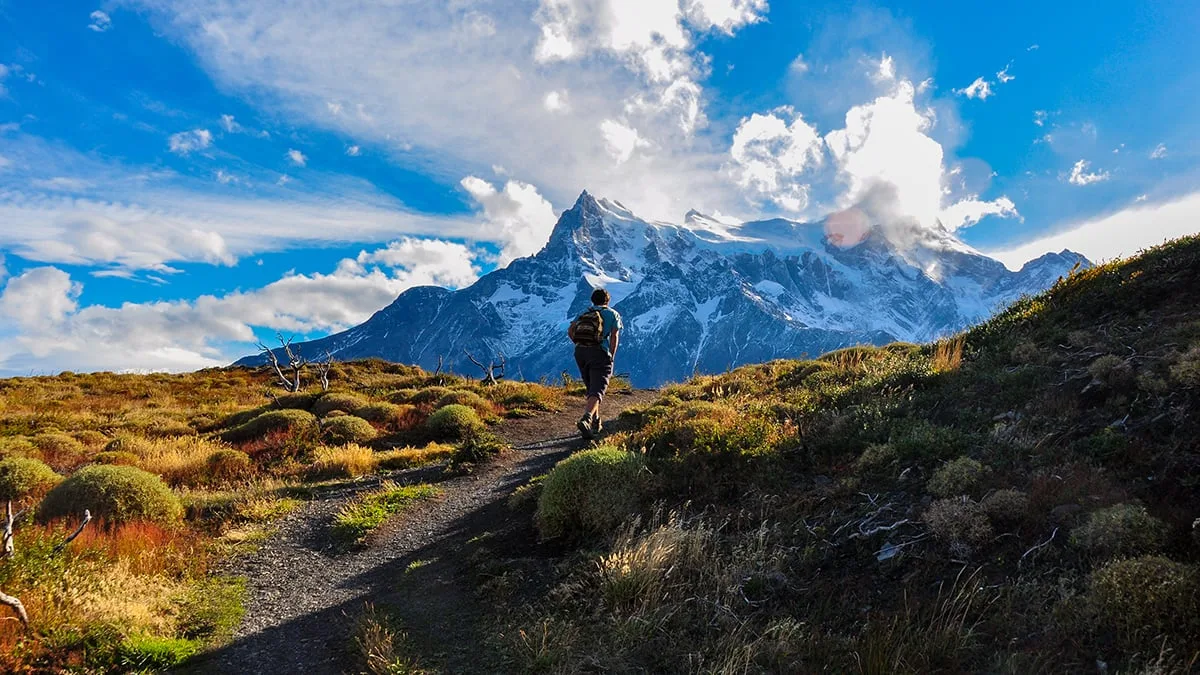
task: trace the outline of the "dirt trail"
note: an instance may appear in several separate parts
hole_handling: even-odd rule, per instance
[[[482,621],[489,615],[469,578],[470,561],[463,553],[470,548],[480,555],[489,549],[467,544],[487,540],[490,547],[499,544],[508,554],[535,546],[527,521],[527,515],[511,513],[504,502],[516,486],[545,471],[571,451],[584,447],[574,427],[582,400],[568,399],[565,412],[505,422],[495,431],[518,449],[475,473],[438,482],[443,497],[420,505],[378,534],[367,548],[346,554],[336,550],[327,530],[333,515],[352,497],[379,484],[375,477],[328,489],[282,520],[275,536],[253,553],[234,562],[228,572],[249,578],[248,612],[232,643],[196,661],[187,671],[209,673],[303,673],[309,675],[358,671],[351,649],[350,631],[366,602],[377,603],[399,618],[424,666],[450,672],[495,672],[505,669],[495,656],[485,653]],[[657,392],[642,391],[612,395],[606,403],[606,418],[611,419],[621,410],[653,400]],[[403,483],[440,481],[440,468],[427,468],[389,475],[389,479]]]

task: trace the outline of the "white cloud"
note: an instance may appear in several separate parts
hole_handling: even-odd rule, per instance
[[[361,155],[361,147],[358,145],[351,145],[345,149],[345,154],[352,157],[356,157]]]
[[[996,73],[997,80],[1001,83],[1007,83],[1015,79],[1015,76],[1010,75],[1008,71],[1012,64],[1009,63],[1000,71]]]
[[[991,83],[982,77],[979,77],[969,85],[962,89],[956,89],[955,92],[972,99],[977,98],[980,100],[985,100],[993,94]]]
[[[222,169],[219,169],[215,172],[214,176],[218,183],[226,185],[240,182],[240,179],[236,176]]]
[[[477,11],[470,11],[464,16],[462,25],[469,36],[476,39],[494,36],[496,32],[496,26],[492,17],[484,13]]]
[[[541,248],[546,242],[556,221],[556,215],[550,203],[542,197],[534,186],[514,180],[508,180],[502,192],[486,181],[474,176],[468,176],[461,181],[462,186],[482,206],[486,219],[484,230],[488,238],[501,242],[502,248],[499,262],[502,267],[515,258],[531,255]]]
[[[189,131],[174,133],[168,139],[168,147],[171,152],[184,156],[194,151],[209,148],[212,143],[212,135],[209,130],[201,128]]]
[[[548,92],[543,99],[543,104],[546,110],[552,112],[570,112],[569,97],[569,93],[566,89]]]
[[[1035,110],[1033,120],[1034,124],[1040,127],[1044,125],[1046,121],[1048,113],[1044,110]]]
[[[805,60],[803,54],[798,54],[789,65],[789,71],[794,74],[798,75],[802,75],[806,73],[810,70],[810,65]]]
[[[1167,149],[1164,143],[1159,143],[1149,155],[1150,159],[1161,159],[1167,156]]]
[[[1070,173],[1067,179],[1070,184],[1081,186],[1104,181],[1109,179],[1110,175],[1108,171],[1091,172],[1086,172],[1090,165],[1088,161],[1081,159],[1074,164]]]
[[[235,119],[233,115],[227,114],[222,114],[220,119],[222,128],[228,133],[240,133],[245,129]]]
[[[286,157],[294,164],[301,167],[306,166],[308,158],[301,151],[294,149],[289,149],[286,154]]]
[[[113,24],[109,15],[103,11],[99,10],[95,10],[88,16],[91,21],[88,25],[89,29],[96,32],[104,32],[110,29]]]
[[[600,126],[609,155],[615,160],[617,164],[621,164],[629,160],[637,149],[650,147],[650,143],[641,137],[637,129],[631,127],[616,121],[609,119],[603,121]]]
[[[1200,223],[1195,216],[1200,210],[1200,192],[1194,192],[1168,201],[1155,204],[1143,203],[1140,196],[1133,206],[1108,215],[1069,225],[1056,233],[1013,248],[988,253],[1015,270],[1025,262],[1046,253],[1069,249],[1080,253],[1097,262],[1128,256],[1167,240],[1200,232]]]
[[[1032,44],[1027,47],[1026,51],[1029,52],[1034,51],[1039,49],[1041,47],[1037,44]]]
[[[682,4],[692,25],[702,30],[717,29],[729,35],[745,25],[756,23],[763,20],[768,8],[767,0],[684,0]]]
[[[1003,197],[990,201],[981,201],[976,196],[972,196],[955,203],[942,210],[939,216],[939,220],[946,229],[952,231],[971,226],[987,216],[1010,217],[1019,217],[1019,213],[1014,203],[1008,197]]]
[[[804,121],[801,115],[789,108],[782,108],[766,115],[756,114],[741,120],[733,138],[730,153],[736,167],[734,172],[739,185],[757,195],[766,197],[779,206],[789,211],[798,212],[807,207],[809,186],[801,181],[802,174],[811,167],[819,166],[824,158],[821,141],[814,128]]]
[[[0,340],[0,372],[112,369],[183,370],[226,364],[234,357],[252,350],[253,326],[289,332],[332,331],[360,323],[407,288],[419,285],[461,286],[474,282],[480,271],[474,260],[476,254],[460,243],[406,238],[341,261],[331,274],[290,274],[259,289],[220,296],[202,296],[191,301],[128,303],[115,307],[77,305],[82,287],[65,272],[53,267],[34,268],[9,281],[0,298],[0,315],[7,316],[17,328],[16,336]]]
[[[896,76],[894,60],[892,56],[884,54],[881,59],[874,77],[878,81],[890,81],[895,80]]]
[[[3,97],[7,95],[7,88],[3,84],[3,82],[11,72],[9,67],[1,62],[0,64],[0,97]]]

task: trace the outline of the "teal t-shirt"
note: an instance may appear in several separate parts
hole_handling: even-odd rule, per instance
[[[614,330],[619,331],[623,330],[623,324],[619,313],[613,309],[607,306],[593,306],[593,308],[599,311],[603,319],[603,345],[611,354],[611,337]]]

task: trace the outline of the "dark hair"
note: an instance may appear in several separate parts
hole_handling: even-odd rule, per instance
[[[591,301],[594,306],[602,306],[607,305],[610,300],[610,295],[607,290],[600,288],[593,290],[591,297]]]

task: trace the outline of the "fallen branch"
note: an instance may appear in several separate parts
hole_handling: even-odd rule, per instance
[[[1022,565],[1026,557],[1032,553],[1050,544],[1056,535],[1059,528],[1055,527],[1050,536],[1046,541],[1032,547],[1021,556],[1018,562],[1018,568]]]
[[[3,536],[3,553],[0,557],[5,558],[11,557],[14,552],[13,523],[15,519],[12,509],[12,502],[7,501],[5,511],[5,524]],[[27,611],[20,599],[14,596],[8,595],[0,591],[0,604],[11,608],[24,628],[28,628],[29,620]],[[58,554],[80,535],[88,523],[93,519],[89,510],[85,510],[83,520],[75,531],[54,548],[52,554]]]
[[[83,519],[76,531],[69,536],[62,542],[55,547],[52,551],[56,554],[64,550],[67,546],[82,533],[87,524],[91,522],[92,516],[89,510],[85,510]]]
[[[864,538],[869,537],[881,532],[890,532],[899,527],[910,523],[910,519],[904,518],[888,526],[878,526],[868,531],[863,531],[860,525],[860,531],[852,534],[847,539]]]
[[[0,604],[10,607],[15,613],[18,620],[26,627],[28,626],[28,615],[24,606],[18,598],[0,592]]]

